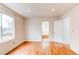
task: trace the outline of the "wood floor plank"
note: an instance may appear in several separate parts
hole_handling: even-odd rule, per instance
[[[51,42],[49,45],[49,47],[47,51],[45,51],[42,47],[42,46],[41,42],[28,42],[30,43],[25,42],[19,46],[8,53],[6,54],[9,55],[76,55],[76,53],[69,48],[68,48],[64,46],[64,48],[61,43],[60,45],[54,42]],[[59,46],[58,47],[58,45],[59,45]]]

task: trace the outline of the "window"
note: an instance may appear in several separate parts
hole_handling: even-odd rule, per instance
[[[43,21],[42,24],[42,34],[44,35],[48,35],[49,33],[49,21]]]
[[[15,25],[14,18],[3,13],[0,13],[0,39],[3,40],[14,39],[15,35]]]

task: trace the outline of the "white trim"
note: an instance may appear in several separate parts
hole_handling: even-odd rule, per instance
[[[78,54],[79,54],[79,51],[75,50],[76,49],[71,48],[71,50]]]
[[[26,39],[23,41],[27,42],[25,41],[32,42],[42,42],[42,40],[34,40]],[[51,40],[48,42],[53,42],[53,40]]]

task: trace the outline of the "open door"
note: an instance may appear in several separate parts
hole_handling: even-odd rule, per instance
[[[42,38],[41,36],[42,42],[42,47],[47,55],[48,53],[49,41],[49,21],[43,21],[42,24]]]

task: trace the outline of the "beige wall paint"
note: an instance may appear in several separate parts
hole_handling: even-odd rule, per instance
[[[70,35],[71,33],[70,45],[71,49],[72,49],[78,53],[79,53],[79,5],[76,6],[70,10],[70,11],[65,14],[61,16],[61,19],[65,19],[63,18],[68,17],[70,18],[70,25],[71,29],[70,27],[71,32]]]
[[[4,6],[0,5],[0,10],[4,10],[5,11],[9,14],[15,16],[15,39],[3,42],[0,42],[0,54],[4,54],[8,52],[23,42],[24,42],[24,18],[21,16],[17,14],[11,10],[7,8]],[[13,44],[14,43],[16,44]]]

